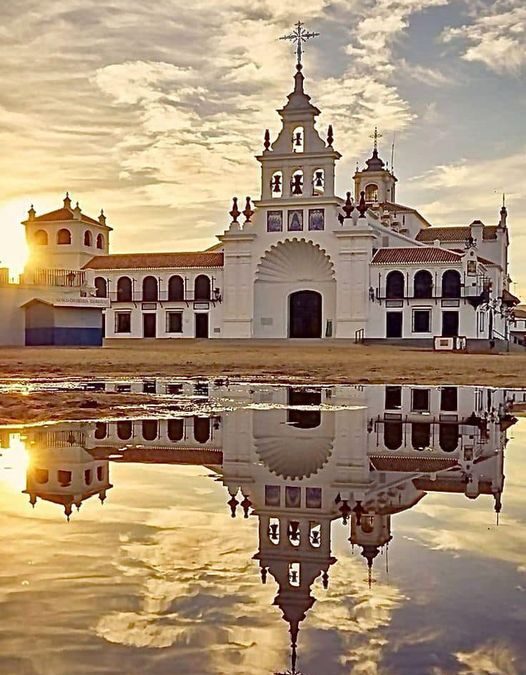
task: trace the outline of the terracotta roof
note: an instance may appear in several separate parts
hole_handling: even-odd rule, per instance
[[[108,447],[97,447],[90,450],[90,454],[98,458],[102,458],[117,462],[164,464],[199,465],[221,465],[223,461],[223,451],[218,448],[198,448],[150,447],[142,448],[128,447],[124,448]]]
[[[71,209],[64,207],[63,208],[34,217],[33,222],[43,222],[66,221],[75,220],[73,212]],[[92,218],[83,213],[81,213],[80,221],[91,224],[100,225],[99,221]]]
[[[413,473],[431,472],[432,473],[450,469],[458,464],[457,460],[453,459],[438,457],[427,457],[415,456],[411,457],[395,456],[383,456],[371,456],[371,461],[374,467],[380,471],[399,471]]]
[[[526,307],[522,305],[520,305],[516,307],[515,306],[514,313],[515,318],[520,319],[526,319]]]
[[[410,264],[460,262],[462,256],[452,251],[436,247],[429,247],[382,248],[378,249],[372,260],[372,264]]]
[[[428,242],[436,240],[457,242],[466,240],[470,236],[471,231],[469,226],[447,226],[443,227],[431,227],[420,230],[416,238],[419,241]],[[483,231],[483,240],[496,240],[497,226],[484,226]]]
[[[224,257],[222,252],[169,252],[165,253],[150,253],[118,254],[94,257],[85,265],[83,269],[148,269],[171,268],[209,268],[222,267]]]
[[[413,483],[417,489],[426,491],[427,492],[437,492],[460,493],[465,492],[465,484],[459,473],[452,478],[437,478],[435,481],[427,478],[417,478],[413,480]],[[479,490],[480,494],[492,494],[491,483],[485,480],[481,480],[479,483]]]
[[[514,295],[509,291],[505,288],[502,293],[502,301],[508,304],[518,305],[520,303],[520,299]]]

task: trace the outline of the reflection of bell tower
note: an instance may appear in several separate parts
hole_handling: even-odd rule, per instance
[[[361,553],[367,561],[369,580],[369,586],[372,581],[372,569],[374,560],[380,552],[383,546],[386,546],[392,538],[391,533],[391,520],[389,514],[373,513],[359,513],[353,512],[351,519],[351,532],[350,541],[353,546],[356,545],[362,547]]]
[[[263,583],[266,583],[268,572],[272,575],[278,584],[278,592],[273,603],[281,609],[284,619],[288,622],[291,642],[291,673],[296,673],[298,635],[301,622],[305,619],[307,612],[315,602],[315,598],[311,595],[311,586],[321,574],[323,587],[327,588],[329,579],[328,574],[329,567],[337,560],[331,556],[331,516],[318,516],[315,522],[296,513],[289,518],[283,513],[278,517],[273,517],[267,514],[259,515],[259,552],[253,557],[259,561]]]
[[[74,505],[79,510],[84,501],[97,494],[102,503],[106,497],[106,493],[112,486],[109,482],[109,460],[94,459],[84,446],[83,431],[37,431],[29,438],[28,449],[31,455],[31,462],[27,472],[25,493],[30,496],[30,502],[34,507],[38,499],[63,506],[65,515],[69,521]]]
[[[397,180],[393,173],[386,166],[384,162],[378,155],[378,139],[379,135],[376,127],[373,135],[374,143],[372,156],[366,162],[366,168],[361,170],[357,170],[353,177],[355,185],[355,199],[359,200],[362,190],[365,194],[365,201],[369,206],[377,204],[394,203],[396,200],[395,190]]]

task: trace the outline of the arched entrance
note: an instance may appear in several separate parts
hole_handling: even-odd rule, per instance
[[[322,297],[320,293],[313,291],[305,290],[292,293],[289,297],[289,338],[321,338],[322,334]]]

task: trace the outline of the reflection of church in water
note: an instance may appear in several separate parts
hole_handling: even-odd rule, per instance
[[[264,386],[255,390],[238,385],[181,383],[170,384],[151,382],[125,386],[163,389],[183,395],[195,393],[208,396],[210,402],[234,409],[211,416],[190,415],[170,418],[65,424],[27,431],[27,445],[32,455],[26,490],[33,505],[40,499],[62,504],[67,516],[86,499],[97,494],[103,501],[109,488],[109,462],[125,462],[202,465],[214,469],[227,491],[226,500],[232,515],[256,516],[259,521],[259,548],[256,554],[263,584],[272,576],[278,587],[275,601],[289,625],[292,648],[292,673],[296,672],[296,651],[299,627],[315,600],[310,589],[317,578],[326,589],[335,559],[331,554],[332,521],[340,521],[348,528],[350,545],[360,548],[371,577],[376,556],[385,551],[392,537],[392,516],[415,506],[428,492],[461,493],[472,499],[482,494],[493,496],[495,512],[500,513],[504,478],[503,465],[507,429],[516,421],[511,414],[514,392],[473,387],[343,386],[304,389]]]

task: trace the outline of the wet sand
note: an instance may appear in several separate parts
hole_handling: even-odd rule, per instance
[[[99,349],[55,348],[0,348],[0,378],[53,379],[95,377],[157,376],[174,377],[222,377],[283,382],[368,384],[373,383],[463,384],[509,387],[526,387],[526,353],[494,354],[469,354],[443,353],[390,346],[369,346],[331,342],[317,343],[275,341],[269,342],[179,340],[168,343],[161,341],[115,344]],[[129,412],[137,414],[145,402],[153,403],[154,399],[145,395],[66,392],[57,394],[36,393],[29,396],[18,394],[2,394],[0,402],[0,423],[32,422],[62,418],[77,419],[123,415],[123,406],[130,406]]]

